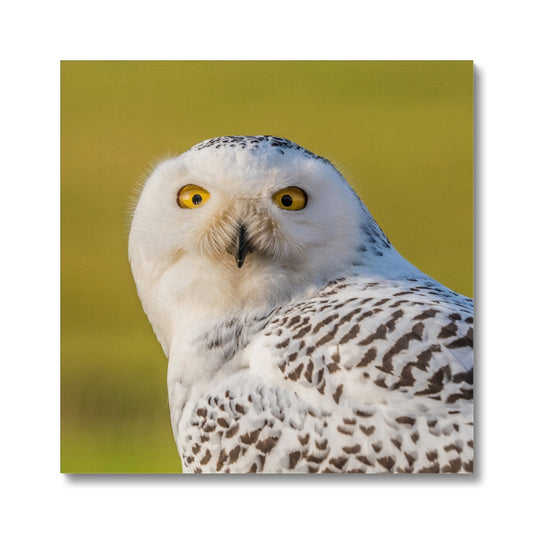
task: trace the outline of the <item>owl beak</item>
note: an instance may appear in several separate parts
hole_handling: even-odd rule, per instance
[[[250,245],[248,240],[246,226],[241,223],[239,227],[237,238],[235,256],[236,262],[239,269],[243,266],[245,258],[247,254],[250,250]]]

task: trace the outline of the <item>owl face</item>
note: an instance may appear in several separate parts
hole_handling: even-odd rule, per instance
[[[271,145],[256,150],[211,146],[205,149],[191,150],[177,158],[160,163],[146,183],[135,212],[130,240],[130,253],[141,248],[143,257],[163,265],[188,257],[201,269],[203,265],[216,265],[232,271],[278,267],[294,273],[327,274],[352,261],[357,238],[357,198],[346,182],[329,162],[298,149],[275,149]]]

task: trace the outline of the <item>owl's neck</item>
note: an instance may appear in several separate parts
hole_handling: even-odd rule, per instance
[[[146,265],[135,277],[140,298],[144,309],[167,356],[179,345],[183,346],[191,342],[189,331],[199,332],[213,327],[230,317],[268,313],[271,309],[315,292],[331,279],[330,274],[320,275],[304,268],[278,264],[252,254],[241,268],[237,268],[234,256],[228,255],[212,259],[193,255],[182,256],[162,270],[160,275],[153,275],[159,271],[155,266]],[[339,276],[347,274],[352,264],[346,263],[339,271]]]
[[[356,258],[353,264],[354,268],[354,274],[361,273],[368,273],[386,279],[401,279],[411,276],[420,277],[427,277],[401,255],[393,246],[383,231],[374,219],[362,201],[356,195],[359,205],[359,223],[358,240],[356,246]]]

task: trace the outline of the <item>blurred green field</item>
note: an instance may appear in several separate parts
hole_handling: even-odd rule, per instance
[[[168,155],[177,154],[200,141],[214,136],[268,134],[286,137],[331,160],[350,181],[397,249],[419,268],[455,290],[473,296],[473,62],[102,62],[68,61],[61,64],[61,306],[61,472],[180,472],[180,466],[170,427],[166,388],[166,361],[138,301],[127,258],[129,212],[135,191],[151,164]]]

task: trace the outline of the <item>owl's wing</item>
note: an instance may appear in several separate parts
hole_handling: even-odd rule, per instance
[[[472,302],[427,278],[394,281],[355,277],[333,282],[312,298],[280,309],[245,348],[251,357],[249,367],[233,375],[194,405],[182,443],[184,464],[192,471],[335,472],[472,472],[473,438],[472,402],[473,330]]]
[[[461,400],[472,400],[473,338],[473,314],[472,301],[447,289],[431,279],[385,280],[362,278],[351,278],[333,282],[312,299],[286,308],[281,315],[271,321],[265,331],[268,349],[273,354],[283,380],[314,390],[326,400],[338,404],[343,396],[360,400],[365,390],[371,395],[370,402],[378,398],[391,402],[401,392],[402,402],[409,398],[418,403],[426,403],[429,410],[442,406],[450,407]]]

